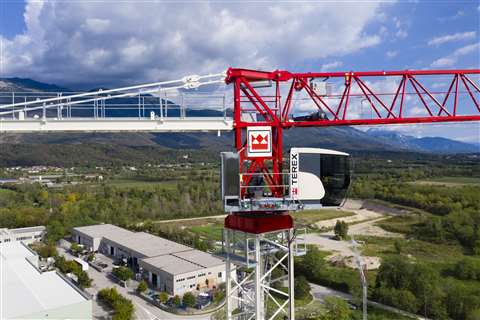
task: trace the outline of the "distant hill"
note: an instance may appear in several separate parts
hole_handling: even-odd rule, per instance
[[[393,152],[397,151],[408,152],[445,153],[471,153],[480,152],[478,146],[440,137],[420,138],[399,134],[398,132],[375,129],[371,129],[366,132],[358,130],[352,127],[327,127],[323,128],[295,128],[284,131],[284,147],[299,146],[322,147],[352,152]],[[222,151],[233,149],[233,133],[224,133],[218,138],[216,134],[208,133],[27,133],[25,134],[0,134],[0,143],[6,144],[57,145],[75,145],[79,149],[89,146],[88,153],[93,153],[91,145],[115,145],[122,146],[122,151],[117,156],[129,154],[129,159],[138,151],[127,152],[127,148],[150,147],[157,147],[175,149],[200,149],[216,153]],[[0,78],[0,92],[22,91],[29,92],[50,91],[72,91],[52,84],[46,84],[29,79],[11,78]],[[210,110],[189,110],[187,114],[199,116],[215,116],[219,112]],[[145,103],[146,107],[146,114],[158,104],[158,98],[148,96]],[[130,110],[118,110],[107,116],[132,116],[129,112],[138,112]],[[136,98],[125,98],[123,99],[116,99],[115,103],[135,103]],[[170,116],[178,116],[178,112],[173,109],[168,111]],[[49,152],[57,152],[58,148],[51,148]],[[107,152],[108,148],[102,147],[98,149]],[[9,103],[8,99],[0,103]],[[14,152],[9,154],[14,157]]]
[[[404,135],[394,131],[372,128],[367,131],[368,134],[383,142],[396,147],[407,150],[432,153],[480,153],[480,146],[475,144],[471,144],[454,140],[441,137],[425,137],[419,138],[408,135]]]
[[[52,92],[62,91],[63,92],[68,91],[72,91],[71,90],[52,84],[48,84],[36,81],[31,79],[25,78],[18,78],[0,78],[0,92]]]

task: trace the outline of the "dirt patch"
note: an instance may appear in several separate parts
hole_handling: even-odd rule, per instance
[[[327,258],[330,262],[336,266],[341,267],[346,267],[354,269],[358,269],[357,261],[354,256],[343,256],[339,254],[335,254],[328,257]],[[379,268],[381,264],[381,258],[374,256],[362,256],[362,259],[365,265],[367,270],[375,270]]]

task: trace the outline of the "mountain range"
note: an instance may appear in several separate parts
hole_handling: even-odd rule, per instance
[[[437,153],[445,154],[450,153],[480,153],[480,146],[441,137],[427,137],[419,138],[388,130],[375,128],[364,131],[359,130],[353,127],[326,127],[324,128],[295,128],[284,131],[284,147],[299,146],[319,147],[335,149],[351,152],[405,151],[410,152]],[[226,133],[219,136],[209,133],[55,133],[32,133],[16,134],[0,134],[0,143],[17,144],[74,144],[78,145],[95,143],[102,144],[112,144],[130,147],[148,146],[152,147],[157,146],[178,149],[204,149],[214,151],[221,151],[233,148],[233,133]],[[0,78],[0,92],[39,92],[72,91],[56,85],[38,82],[31,79],[11,78]],[[211,110],[195,111],[200,115],[213,115]],[[0,104],[9,103],[8,100],[2,100]]]

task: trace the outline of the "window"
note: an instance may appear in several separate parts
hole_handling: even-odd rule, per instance
[[[218,278],[221,278],[222,276],[222,272],[219,272],[218,274]]]
[[[325,189],[325,196],[321,201],[322,204],[326,206],[337,206],[341,204],[346,196],[350,182],[350,162],[348,156],[338,155],[330,155],[322,154],[321,157],[321,170],[320,168],[321,180]]]

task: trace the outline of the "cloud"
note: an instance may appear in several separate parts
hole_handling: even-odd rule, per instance
[[[445,58],[440,58],[434,61],[431,65],[433,67],[448,67],[453,65],[456,63],[456,59],[452,58],[444,57]]]
[[[186,3],[164,2],[118,2],[113,6],[111,2],[53,1],[43,2],[30,0],[24,14],[26,30],[12,39],[0,38],[3,43],[3,76],[20,76],[67,85],[105,85],[163,80],[194,73],[220,72],[231,66],[266,69],[287,68],[303,61],[343,56],[380,43],[380,36],[366,31],[369,24],[378,23],[377,18],[385,5],[377,2],[367,3],[285,3],[192,2]]]
[[[465,14],[465,12],[461,10],[458,10],[453,16],[445,17],[441,17],[437,18],[438,21],[444,23],[444,22],[456,20],[463,17]]]
[[[321,71],[323,72],[331,70],[333,70],[342,66],[343,66],[343,63],[340,61],[332,61],[334,62],[323,64],[321,67]]]
[[[396,38],[403,39],[407,37],[408,35],[407,29],[410,27],[411,23],[411,21],[398,18],[399,17],[393,17],[393,21],[396,29],[397,30],[394,35],[395,35]]]
[[[473,44],[467,45],[458,49],[456,49],[453,53],[448,56],[440,58],[432,62],[431,67],[447,67],[455,65],[460,57],[474,52],[478,52],[479,50],[480,45],[479,43],[475,43]]]
[[[387,51],[386,54],[387,58],[391,59],[397,56],[398,55],[398,51],[397,50],[393,50],[391,51]]]
[[[433,45],[440,45],[449,42],[474,39],[476,36],[476,32],[474,31],[469,31],[471,32],[456,33],[433,38],[426,43],[430,46]]]

